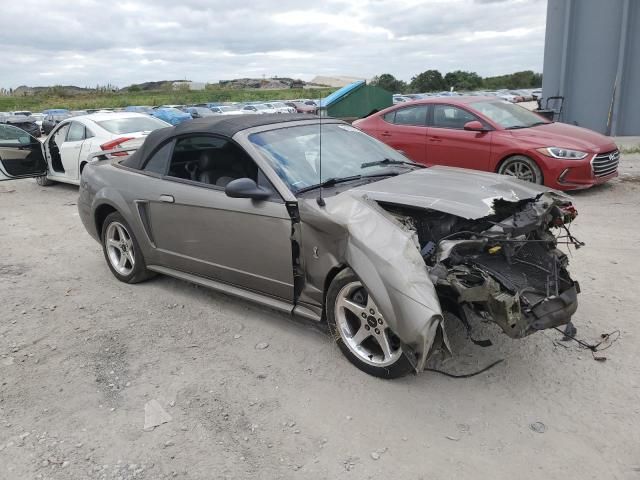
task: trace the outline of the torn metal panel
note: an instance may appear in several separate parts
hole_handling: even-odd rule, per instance
[[[432,348],[441,346],[433,344],[442,326],[443,318],[438,297],[422,257],[415,232],[403,227],[394,217],[360,192],[349,191],[326,199],[326,207],[319,207],[315,200],[303,200],[298,203],[303,227],[302,237],[305,249],[317,249],[317,259],[306,255],[306,266],[308,289],[322,290],[327,264],[346,265],[353,269],[373,297],[390,327],[405,345],[416,354],[416,370],[422,370]],[[448,343],[442,330],[444,348],[448,350]]]

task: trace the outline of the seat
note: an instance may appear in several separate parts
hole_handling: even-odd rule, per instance
[[[215,184],[216,163],[215,159],[211,150],[204,150],[199,154],[198,159],[198,166],[197,181],[208,184]]]
[[[198,157],[198,181],[204,183],[224,187],[233,180],[244,177],[255,178],[255,174],[248,173],[247,162],[244,158],[240,158],[232,152],[226,149],[217,149],[213,150],[203,150]]]

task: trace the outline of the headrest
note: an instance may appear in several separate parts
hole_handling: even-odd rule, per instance
[[[209,150],[204,150],[199,153],[198,159],[198,165],[201,171],[205,171],[212,170],[216,168],[216,163],[214,154]]]

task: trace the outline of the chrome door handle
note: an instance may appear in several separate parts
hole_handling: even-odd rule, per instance
[[[162,202],[170,203],[174,203],[174,197],[170,195],[160,195],[159,200]]]

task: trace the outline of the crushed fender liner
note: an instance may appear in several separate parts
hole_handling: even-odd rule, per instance
[[[388,324],[401,341],[405,353],[418,371],[422,371],[431,353],[439,348],[450,354],[450,349],[443,327],[443,317],[437,293],[420,252],[420,246],[415,231],[405,227],[379,205],[364,194],[354,191],[348,191],[325,199],[327,205],[320,207],[314,199],[300,199],[299,212],[303,222],[302,236],[306,245],[311,245],[332,258],[335,264],[348,265],[356,273],[376,302]],[[307,265],[305,269],[313,275],[313,265]],[[317,283],[317,279],[307,278],[307,282]]]

